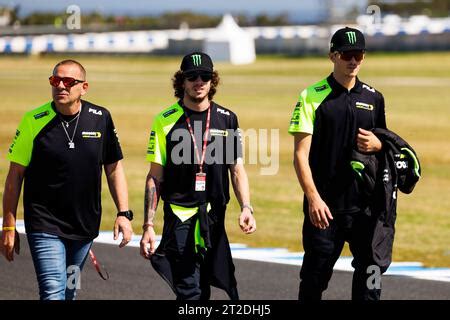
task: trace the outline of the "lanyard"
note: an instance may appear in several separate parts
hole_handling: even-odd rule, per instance
[[[196,141],[193,130],[192,128],[190,119],[186,112],[185,113],[186,121],[194,146],[194,148],[198,164],[199,164],[200,173],[203,173],[203,164],[205,159],[207,143],[209,131],[210,123],[210,113],[211,107],[208,107],[208,109],[206,125],[205,133],[203,139],[202,157],[200,159],[200,157]]]
[[[109,279],[109,275],[106,269],[104,268],[106,275],[105,277],[101,271],[100,267],[94,254],[92,250],[90,250],[89,253],[91,260],[99,275],[103,280],[107,280]]]

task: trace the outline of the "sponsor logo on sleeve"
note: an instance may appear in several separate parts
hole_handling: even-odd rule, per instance
[[[49,111],[48,110],[43,112],[42,112],[35,115],[34,116],[35,120],[37,120],[46,116],[49,115]]]
[[[15,143],[16,145],[17,137],[18,139],[20,135],[20,131],[18,128],[16,131],[16,135],[15,135],[12,143],[11,144],[11,145],[8,150],[9,154],[10,152],[11,154],[14,147]]]
[[[163,113],[163,116],[166,118],[171,115],[175,113],[177,110],[178,109],[174,108],[172,109],[167,111]]]
[[[113,130],[118,142],[120,143],[120,142],[117,130],[116,129],[115,127]]]
[[[292,117],[290,123],[292,125],[299,125],[300,115],[301,103],[299,100],[296,105],[294,109]]]
[[[320,92],[328,88],[327,84],[324,84],[324,85],[316,87],[314,87],[314,88],[316,92]]]
[[[155,148],[155,131],[151,131],[149,141],[149,145],[147,150],[147,154],[154,154]]]
[[[8,151],[10,152],[8,153],[12,153],[14,146],[17,140],[20,135],[20,132],[17,128],[15,136],[11,145]]]

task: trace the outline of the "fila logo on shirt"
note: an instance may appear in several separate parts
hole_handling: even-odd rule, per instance
[[[220,108],[217,108],[217,112],[224,114],[224,115],[228,115],[229,117],[230,113],[229,112]]]
[[[371,92],[375,93],[375,89],[370,87],[365,84],[364,84],[361,86],[365,89],[366,89]]]
[[[102,115],[102,111],[101,110],[97,110],[92,108],[89,108],[88,112],[92,113],[96,115]]]

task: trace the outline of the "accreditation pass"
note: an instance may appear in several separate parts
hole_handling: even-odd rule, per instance
[[[195,183],[195,191],[205,191],[206,189],[206,173],[201,172],[196,174]]]

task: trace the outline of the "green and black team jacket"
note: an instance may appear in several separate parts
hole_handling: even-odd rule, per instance
[[[229,191],[229,167],[242,157],[241,139],[237,117],[233,112],[213,102],[210,106],[210,127],[203,170],[206,174],[206,191],[195,191],[195,177],[199,170],[199,166],[190,134],[187,126],[186,115],[190,119],[198,149],[201,157],[204,135],[206,128],[207,111],[195,112],[182,106],[182,101],[179,101],[157,115],[153,121],[147,153],[147,161],[160,164],[164,168],[163,181],[161,187],[161,196],[164,201],[164,226],[161,242],[151,260],[153,267],[169,284],[174,290],[173,279],[179,277],[181,261],[172,256],[170,240],[174,238],[174,228],[189,219],[196,219],[195,228],[195,248],[202,247],[200,252],[204,259],[201,270],[203,279],[207,279],[210,284],[225,290],[232,299],[236,299],[236,282],[230,248],[224,225],[226,206],[230,198]]]
[[[103,165],[117,162],[123,157],[112,119],[110,113],[104,108],[82,100],[82,106],[78,121],[75,117],[69,118],[58,113],[53,103],[49,102],[36,109],[25,114],[18,128],[7,157],[10,161],[26,167],[24,181],[24,216],[26,232],[44,232],[75,240],[91,240],[98,236],[101,214],[101,178]],[[67,134],[72,137],[75,148],[69,148]],[[68,122],[67,133],[63,130],[64,120]]]
[[[411,193],[414,189],[421,176],[421,168],[419,159],[415,151],[408,143],[395,133],[386,129],[374,128],[373,133],[383,142],[383,149],[379,152],[375,154],[364,154],[357,151],[353,152],[352,161],[359,163],[357,169],[358,180],[362,190],[367,195],[371,215],[377,220],[373,230],[373,236],[371,245],[373,260],[381,269],[383,273],[387,270],[392,260],[392,253],[395,231],[395,225],[397,214],[397,196],[398,190],[407,194]]]
[[[355,175],[350,164],[352,150],[356,149],[356,139],[359,128],[370,130],[377,128],[386,128],[384,98],[380,92],[356,79],[355,85],[350,91],[340,85],[331,74],[331,75],[306,89],[302,92],[296,105],[290,122],[289,133],[294,134],[299,132],[312,134],[312,142],[309,157],[309,161],[314,181],[319,193],[330,209],[332,213],[351,213],[367,210],[367,204],[360,193]],[[305,196],[304,201],[304,212],[308,213],[308,204]]]

